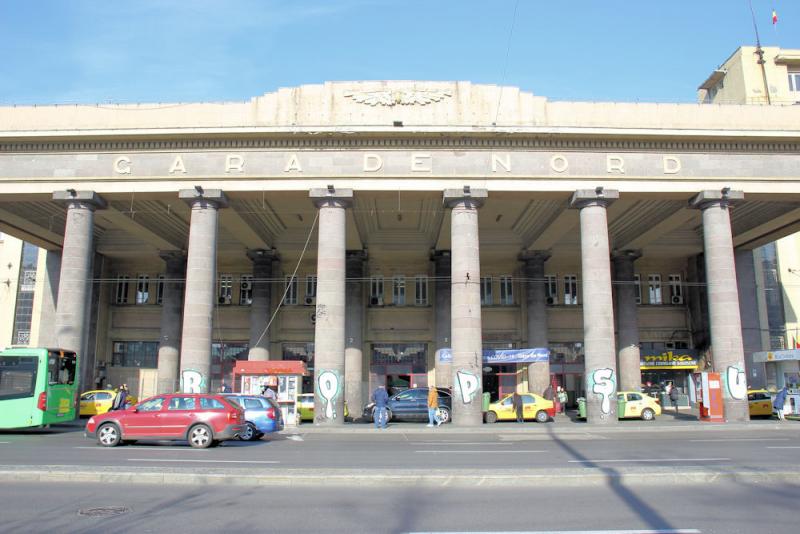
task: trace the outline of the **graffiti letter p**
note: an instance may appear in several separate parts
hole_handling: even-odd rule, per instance
[[[592,387],[592,392],[597,394],[602,395],[601,408],[601,412],[604,414],[609,414],[611,410],[611,396],[616,389],[613,377],[614,374],[612,369],[608,368],[601,368],[594,371],[592,375],[593,384]]]

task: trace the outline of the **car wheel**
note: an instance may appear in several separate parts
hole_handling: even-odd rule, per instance
[[[641,419],[645,421],[650,421],[654,419],[655,415],[654,411],[652,409],[646,408],[641,413]]]
[[[257,439],[257,430],[251,422],[247,422],[243,431],[239,434],[238,438],[243,441],[251,441]]]
[[[102,446],[107,447],[113,447],[119,445],[121,441],[121,434],[119,429],[114,423],[106,423],[99,427],[96,433],[98,443]]]
[[[392,412],[390,409],[386,408],[386,421],[387,423],[391,421],[393,416]]]
[[[490,412],[487,412],[485,417],[486,423],[493,424],[497,422],[498,418],[497,414],[493,411],[488,411]]]
[[[541,410],[536,413],[536,417],[535,418],[537,422],[542,423],[546,423],[549,419],[549,417],[546,411],[542,410]]]
[[[444,424],[449,422],[450,420],[450,413],[449,409],[442,407],[440,408],[439,409],[439,418],[440,424]]]
[[[197,425],[191,428],[188,435],[188,440],[191,447],[196,448],[207,448],[212,445],[213,439],[211,430],[208,426],[200,424],[202,425]]]

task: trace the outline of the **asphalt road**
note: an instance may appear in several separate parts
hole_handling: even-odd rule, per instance
[[[104,466],[148,468],[220,468],[240,470],[283,468],[330,469],[426,469],[477,470],[579,468],[586,467],[611,470],[631,466],[688,467],[692,466],[736,468],[747,470],[772,470],[800,465],[800,421],[781,424],[762,424],[728,430],[723,427],[689,427],[666,429],[642,425],[610,431],[575,427],[569,432],[558,432],[553,425],[532,425],[529,432],[510,425],[496,425],[478,432],[454,432],[412,424],[400,425],[386,431],[372,430],[364,424],[360,432],[304,432],[302,426],[294,433],[275,434],[255,442],[228,441],[216,448],[201,450],[192,449],[184,442],[151,442],[105,449],[84,436],[81,427],[68,427],[50,431],[0,432],[0,467],[19,466]]]
[[[421,532],[627,532],[761,534],[796,532],[798,522],[796,502],[800,499],[800,485],[760,485],[725,483],[676,489],[655,487],[632,489],[613,484],[603,488],[453,489],[381,488],[337,490],[322,488],[295,488],[151,486],[110,486],[93,484],[45,484],[21,483],[0,486],[0,514],[3,533],[74,532],[237,532],[394,533]],[[97,517],[90,514],[121,511],[121,515]]]

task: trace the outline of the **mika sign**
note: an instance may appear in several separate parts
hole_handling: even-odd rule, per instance
[[[640,368],[649,370],[658,369],[696,369],[698,366],[698,354],[696,350],[690,349],[679,349],[675,351],[671,350],[653,354],[642,354],[640,357]]]

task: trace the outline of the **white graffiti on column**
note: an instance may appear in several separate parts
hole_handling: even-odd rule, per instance
[[[195,370],[186,369],[181,372],[181,381],[182,385],[181,390],[184,393],[189,393],[193,394],[198,393],[202,393],[202,389],[204,382],[204,378],[202,374]]]
[[[318,380],[318,387],[320,395],[326,403],[325,408],[325,417],[328,419],[336,419],[335,400],[338,394],[339,386],[339,378],[333,371],[324,371],[320,373]]]
[[[741,400],[745,398],[747,393],[746,376],[745,372],[740,366],[729,366],[727,369],[726,380],[728,391],[730,395],[733,399]]]
[[[468,404],[472,401],[480,386],[480,380],[476,375],[470,372],[462,370],[458,370],[456,374],[459,387],[463,403]]]
[[[608,368],[602,368],[600,369],[596,369],[592,374],[592,392],[602,396],[601,407],[601,412],[604,414],[611,414],[611,397],[615,390],[615,385],[613,377],[614,373],[612,369]]]

